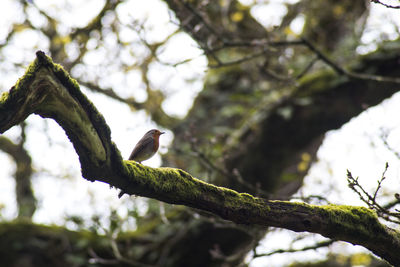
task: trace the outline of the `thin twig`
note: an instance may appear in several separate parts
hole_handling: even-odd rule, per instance
[[[383,3],[379,0],[371,0],[372,3],[376,3],[384,6],[388,8],[396,9],[400,9],[400,5],[396,6],[395,5],[391,5],[384,3]]]
[[[239,170],[235,168],[230,172],[227,170],[218,166],[211,161],[208,156],[198,149],[196,142],[196,141],[191,139],[190,142],[192,151],[194,154],[196,156],[212,170],[216,171],[222,175],[228,178],[233,178],[237,181],[242,185],[253,191],[256,195],[261,196],[268,198],[271,198],[271,194],[265,191],[260,188],[249,183],[244,180],[240,174]]]
[[[394,156],[400,159],[400,152],[395,150],[388,142],[388,134],[386,130],[381,129],[380,139],[382,140],[384,147],[394,154]]]
[[[305,68],[297,75],[296,74],[295,80],[298,80],[302,78],[314,65],[317,62],[318,58],[319,57],[314,57],[316,58],[313,58]]]
[[[367,80],[381,82],[400,83],[400,78],[392,77],[388,77],[376,75],[368,74],[356,73],[348,71],[330,59],[321,51],[309,41],[305,38],[301,38],[301,39],[306,46],[313,52],[323,61],[328,65],[336,72],[341,75],[344,75],[350,78],[362,80]]]
[[[347,178],[349,187],[356,193],[357,193],[359,197],[363,202],[367,204],[369,208],[375,210],[379,216],[387,221],[395,223],[400,225],[400,213],[397,211],[393,212],[381,205],[377,202],[376,197],[383,181],[385,178],[385,174],[388,168],[388,164],[386,164],[385,169],[380,180],[378,180],[378,185],[375,191],[373,196],[368,193],[361,185],[358,181],[359,178],[354,178],[349,170],[347,170]]]
[[[137,267],[154,267],[157,265],[152,265],[141,263],[140,262],[129,259],[123,256],[122,255],[118,247],[116,240],[113,238],[111,238],[110,243],[113,253],[117,260],[126,264]]]
[[[262,51],[256,53],[250,54],[252,55],[245,56],[239,59],[226,62],[218,62],[218,64],[209,64],[209,67],[212,68],[216,68],[228,66],[239,64],[244,62],[252,60],[264,55],[265,54],[268,52],[268,49],[262,49]]]
[[[382,172],[382,176],[380,180],[378,180],[378,185],[374,193],[372,200],[375,204],[376,201],[376,197],[378,192],[381,187],[382,182],[386,179],[385,175],[387,171],[389,166],[387,161],[385,167],[383,174]]]
[[[336,241],[334,240],[328,240],[320,242],[319,242],[315,244],[298,249],[291,249],[293,248],[287,249],[278,249],[268,253],[257,254],[255,251],[253,257],[255,258],[259,257],[263,257],[270,256],[275,254],[288,253],[301,252],[303,251],[314,250],[318,248],[327,247],[334,243]]]
[[[238,64],[257,58],[266,54],[270,47],[298,45],[304,45],[320,59],[333,69],[337,73],[348,77],[354,79],[374,81],[381,82],[400,83],[400,78],[394,77],[387,77],[378,75],[358,73],[352,72],[347,70],[332,60],[313,44],[305,38],[301,36],[300,40],[288,41],[277,41],[273,42],[268,40],[267,38],[263,39],[255,39],[248,41],[231,41],[226,39],[223,34],[216,31],[215,27],[212,27],[198,11],[188,3],[184,2],[184,6],[189,10],[220,43],[219,47],[211,47],[207,44],[202,44],[202,42],[198,42],[200,46],[204,51],[206,55],[210,55],[216,62],[216,64],[209,64],[210,69]],[[243,57],[239,59],[227,62],[222,62],[215,53],[219,50],[224,49],[228,47],[257,47],[261,48],[261,51]],[[312,66],[315,62],[314,60],[303,70],[305,71],[298,75],[297,79],[301,78]],[[372,0],[371,1],[382,4],[379,0]],[[398,8],[396,7],[387,5],[387,7]],[[187,25],[183,25],[184,28]]]

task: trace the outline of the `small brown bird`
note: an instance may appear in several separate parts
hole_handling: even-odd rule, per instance
[[[151,129],[153,130],[148,131],[139,141],[136,145],[131,154],[129,158],[129,160],[133,160],[138,162],[140,163],[152,157],[157,151],[159,147],[159,139],[160,135],[164,134],[166,132],[162,132],[156,129]]]
[[[162,132],[156,129],[151,129],[153,130],[148,131],[139,141],[134,148],[129,158],[129,160],[133,160],[138,162],[140,163],[152,157],[157,151],[159,147],[159,139],[160,135],[164,134],[166,132]],[[122,190],[121,190],[118,196],[120,198],[126,193]]]

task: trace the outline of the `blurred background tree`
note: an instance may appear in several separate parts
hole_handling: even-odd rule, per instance
[[[294,199],[315,203],[338,203],[323,191],[338,190],[333,182],[315,190],[303,189],[307,184],[304,180],[317,165],[322,181],[337,179],[329,165],[322,167],[318,154],[329,131],[338,129],[355,117],[394,95],[400,89],[400,67],[399,16],[389,17],[396,10],[363,0],[351,1],[196,1],[139,1],[135,0],[81,1],[14,1],[4,1],[0,50],[1,91],[7,91],[23,73],[38,49],[43,50],[72,75],[106,118],[118,147],[126,157],[142,134],[150,128],[156,127],[167,130],[167,137],[162,136],[162,160],[156,159],[148,164],[181,168],[212,183],[271,199]],[[309,234],[296,234],[278,230],[237,225],[192,209],[160,203],[154,200],[124,197],[118,201],[116,191],[81,179],[77,157],[64,134],[54,122],[38,120],[31,116],[22,126],[0,137],[0,169],[5,177],[0,235],[0,260],[7,266],[181,266],[388,266],[364,250],[354,250],[349,246]],[[380,162],[392,159],[391,166],[398,166],[398,155],[393,137],[400,121],[392,119],[389,130],[382,126],[379,134],[365,129],[371,144],[365,152],[357,152],[361,161],[364,153],[374,154],[383,149]],[[381,188],[383,205],[388,213],[394,211],[399,201],[394,196],[396,187]],[[373,188],[383,169],[383,165],[363,167],[375,174]],[[392,225],[398,223],[398,218],[380,212]],[[326,152],[346,162],[346,156],[331,150]],[[385,22],[375,25],[379,11],[386,16]],[[353,198],[343,198],[342,203],[361,205]],[[59,226],[44,226],[39,223],[54,224]],[[14,183],[16,192],[9,194]],[[343,169],[342,180],[347,181]]]

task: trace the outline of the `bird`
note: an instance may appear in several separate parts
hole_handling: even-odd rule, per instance
[[[162,132],[156,129],[152,129],[147,132],[139,141],[135,146],[131,154],[130,155],[128,160],[133,160],[139,162],[141,165],[141,162],[146,160],[150,158],[158,151],[159,145],[159,139],[160,135],[164,134],[166,132]],[[121,190],[117,197],[121,198],[126,192],[124,190]]]
[[[139,141],[134,148],[131,154],[130,155],[129,160],[133,160],[140,163],[141,165],[141,162],[150,159],[156,153],[159,147],[159,136],[165,133],[156,129],[152,129],[147,132]]]

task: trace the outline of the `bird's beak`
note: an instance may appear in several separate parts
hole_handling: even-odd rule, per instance
[[[160,135],[165,134],[165,132],[160,132]]]

